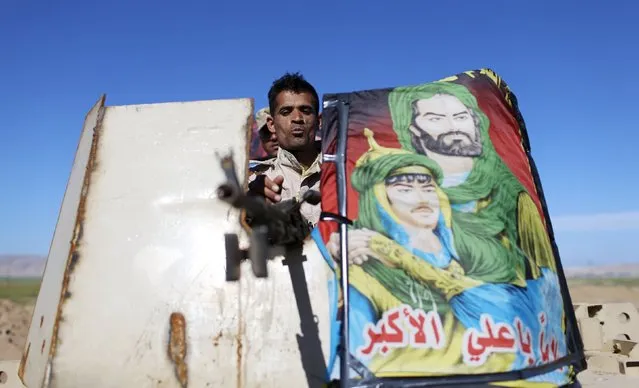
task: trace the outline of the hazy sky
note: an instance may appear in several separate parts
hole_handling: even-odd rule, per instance
[[[636,202],[639,132],[636,91],[639,87],[639,29],[636,22],[639,6],[634,1],[429,1],[425,0],[401,1],[143,1],[1,0],[0,5],[0,217],[0,253],[47,253],[85,114],[103,92],[109,105],[224,98],[255,97],[258,108],[266,104],[266,93],[272,81],[286,71],[301,71],[323,94],[426,82],[467,70],[489,67],[498,72],[515,92],[528,127],[534,157],[540,172],[563,262],[567,265],[639,261],[634,244],[639,236],[639,206]]]

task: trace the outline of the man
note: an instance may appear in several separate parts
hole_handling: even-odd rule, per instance
[[[480,219],[490,237],[497,238],[506,246],[517,244],[521,250],[513,250],[513,263],[519,274],[518,279],[512,281],[517,284],[523,284],[525,273],[534,278],[540,277],[540,267],[555,270],[553,251],[540,214],[531,196],[496,152],[489,135],[490,122],[488,117],[479,107],[476,98],[465,86],[449,82],[437,82],[423,85],[395,88],[388,98],[394,127],[402,147],[428,156],[440,165],[444,173],[442,186],[447,195],[454,210],[475,215],[458,215],[459,223],[467,224],[470,229],[475,219]],[[476,247],[473,252],[459,252],[461,256],[476,255]]]
[[[276,134],[270,131],[267,125],[267,120],[270,115],[269,109],[268,107],[264,107],[257,112],[255,116],[260,144],[266,155],[258,158],[251,159],[249,162],[249,168],[253,174],[253,171],[263,162],[276,157],[279,147]]]
[[[256,112],[256,120],[258,127],[258,132],[262,146],[267,155],[268,156],[264,159],[276,157],[279,147],[277,137],[275,133],[270,131],[267,125],[267,121],[270,114],[269,107],[265,107]]]
[[[422,89],[412,91],[396,90],[390,95],[390,101],[395,128],[404,145],[435,160],[444,170],[445,175],[443,186],[448,187],[464,183],[468,178],[477,158],[487,159],[495,153],[492,147],[487,138],[488,119],[479,109],[473,96],[460,84],[425,84]],[[482,136],[480,128],[486,126],[486,136]],[[412,101],[405,101],[407,97],[412,97]]]
[[[300,198],[308,189],[319,190],[320,172],[320,153],[315,141],[319,126],[319,97],[313,86],[299,73],[287,73],[274,82],[268,93],[269,109],[271,113],[267,118],[266,123],[269,131],[277,137],[279,148],[275,158],[262,162],[254,168],[255,175],[250,178],[249,191],[255,194],[263,195],[267,200],[273,203],[294,198]],[[304,203],[301,208],[302,215],[315,226],[319,220],[320,205],[311,205]]]

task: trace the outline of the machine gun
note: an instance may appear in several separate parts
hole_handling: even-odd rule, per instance
[[[225,234],[226,262],[226,281],[234,281],[239,279],[240,273],[240,263],[247,258],[251,261],[253,274],[260,279],[268,276],[267,267],[267,260],[271,258],[271,246],[282,246],[301,245],[310,234],[312,226],[300,213],[300,206],[306,202],[316,206],[321,200],[320,192],[313,190],[309,190],[303,194],[300,200],[294,199],[284,201],[274,204],[267,203],[265,199],[260,196],[246,194],[238,181],[232,152],[225,156],[218,156],[227,181],[218,187],[217,192],[218,198],[237,209],[245,210],[245,221],[251,229],[250,246],[248,250],[240,250],[237,234]]]

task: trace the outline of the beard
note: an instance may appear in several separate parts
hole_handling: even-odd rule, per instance
[[[456,131],[444,133],[435,138],[425,132],[421,131],[420,136],[412,136],[413,147],[420,153],[427,155],[429,151],[448,156],[467,157],[477,157],[481,155],[483,146],[481,144],[479,131],[477,131],[474,139],[470,137],[467,133]],[[452,136],[460,136],[464,139],[452,139]]]

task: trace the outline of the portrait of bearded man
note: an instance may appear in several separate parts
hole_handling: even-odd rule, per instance
[[[556,272],[554,253],[542,217],[530,194],[497,153],[489,135],[490,122],[488,116],[480,109],[476,98],[465,86],[451,82],[435,82],[421,85],[395,88],[390,94],[388,101],[394,129],[402,148],[427,156],[437,162],[444,174],[442,187],[450,201],[455,221],[461,230],[469,231],[471,235],[469,243],[456,246],[460,256],[473,264],[485,267],[485,271],[473,271],[483,281],[508,282],[525,287],[526,277],[534,279],[542,276],[542,268]],[[508,260],[500,263],[501,270],[494,272],[497,268],[490,264],[495,258],[486,245],[487,238],[497,239],[507,251]],[[504,271],[502,265],[507,265],[511,271]]]

